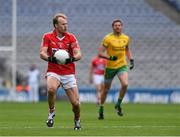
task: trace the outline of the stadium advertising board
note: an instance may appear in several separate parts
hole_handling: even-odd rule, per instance
[[[156,89],[140,88],[142,89],[136,88],[138,89],[128,89],[128,90],[124,98],[124,102],[129,103],[180,103],[180,89]],[[80,98],[81,102],[96,102],[96,98],[95,89],[80,89]],[[120,89],[113,89],[111,90],[110,90],[107,96],[106,102],[114,102],[117,100],[118,94],[118,90]]]
[[[180,103],[180,89],[172,89],[174,88],[168,89],[158,89],[140,88],[134,88],[132,89],[128,89],[123,101],[123,102],[128,103]],[[28,102],[28,94],[24,92],[17,93],[16,95],[12,97],[9,91],[0,89],[0,101],[13,101],[24,102]],[[96,102],[96,93],[95,89],[85,88],[81,88],[79,89],[80,93],[80,98],[81,102]],[[106,102],[112,103],[110,102],[116,102],[118,95],[118,93],[119,89],[111,89],[108,94],[107,97]],[[66,99],[66,96],[64,90],[60,89],[59,88],[57,95],[57,99],[62,99],[62,98]],[[40,100],[42,101],[47,99],[47,98],[46,94],[40,94]]]

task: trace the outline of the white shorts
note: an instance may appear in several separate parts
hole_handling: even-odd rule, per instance
[[[63,85],[61,86],[65,89],[68,89],[74,87],[78,86],[77,85],[76,79],[74,74],[66,75],[59,75],[55,73],[51,72],[47,72],[47,75],[45,76],[49,77],[50,76],[56,78],[58,81],[59,79],[59,82]]]
[[[94,74],[93,77],[93,82],[96,86],[97,85],[104,83],[104,75],[100,75]]]

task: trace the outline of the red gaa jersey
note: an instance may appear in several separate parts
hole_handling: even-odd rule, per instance
[[[93,68],[93,72],[94,74],[103,75],[104,73],[105,68],[107,60],[103,58],[100,58],[96,56],[96,57],[93,58],[91,63],[92,63]]]
[[[43,39],[42,37],[42,42],[41,46],[44,47],[48,47],[48,54],[51,58],[57,50],[61,49],[65,50],[70,54],[68,55],[73,56],[73,49],[78,48],[78,49],[80,48],[78,44],[78,42],[76,38],[73,34],[66,32],[64,35],[64,37],[60,38],[57,36],[55,29],[53,32],[51,32],[44,34]],[[75,74],[75,64],[73,62],[65,65],[56,64],[51,62],[48,62],[48,67],[47,72],[53,72],[57,74],[62,75]]]

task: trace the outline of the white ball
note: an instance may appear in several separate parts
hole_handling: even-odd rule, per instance
[[[57,63],[60,64],[65,64],[66,59],[69,58],[69,53],[65,50],[59,50],[55,52],[54,57],[56,57]]]

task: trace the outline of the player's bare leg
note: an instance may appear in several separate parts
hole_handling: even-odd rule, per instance
[[[58,80],[52,77],[47,77],[47,83],[48,97],[48,101],[49,109],[48,118],[46,123],[48,127],[53,127],[54,123],[55,111],[55,103],[56,95],[56,91],[60,84]]]
[[[97,97],[96,102],[97,106],[99,106],[101,102],[100,103],[101,99],[101,93],[103,89],[102,90],[102,86],[103,85],[99,84],[97,85],[96,86],[96,99]]]
[[[104,106],[103,106],[105,102],[107,94],[111,86],[112,81],[106,81],[103,89],[101,95],[101,103],[99,109],[99,117],[98,118],[99,120],[104,119]]]
[[[79,130],[81,129],[80,120],[80,104],[78,90],[77,85],[76,87],[70,88],[65,90],[67,95],[68,96],[70,101],[72,105],[72,110],[74,113],[74,130]]]
[[[120,88],[118,100],[115,106],[115,108],[117,112],[117,113],[119,116],[123,116],[123,114],[121,104],[127,90],[128,84],[128,73],[126,72],[121,73],[123,74],[118,75],[118,77],[120,81],[121,85],[121,90]]]

